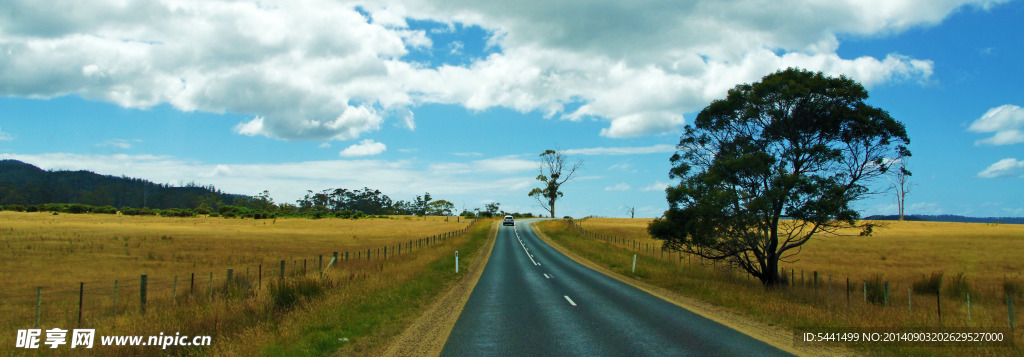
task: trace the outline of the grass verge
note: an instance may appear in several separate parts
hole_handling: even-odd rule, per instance
[[[390,261],[380,266],[378,273],[335,289],[308,303],[305,307],[282,318],[277,324],[256,326],[234,338],[224,348],[214,351],[229,354],[276,356],[344,354],[348,355],[379,355],[390,339],[402,332],[439,293],[468,273],[466,268],[476,259],[483,259],[476,253],[485,245],[490,228],[489,221],[483,221],[473,226],[470,234],[449,241],[434,251],[424,254],[413,254],[404,259]],[[454,273],[454,250],[460,250],[460,273]],[[251,341],[266,341],[257,348],[250,347]]]
[[[389,339],[403,330],[438,293],[467,273],[465,268],[454,274],[454,250],[460,250],[460,267],[467,267],[478,257],[475,253],[486,243],[491,221],[479,220],[466,234],[456,235],[432,245],[383,260],[354,260],[340,263],[322,273],[313,272],[280,280],[265,275],[262,285],[243,277],[236,277],[230,285],[218,284],[208,296],[203,288],[195,294],[185,292],[174,302],[164,301],[148,306],[146,314],[131,312],[93,321],[97,336],[93,350],[73,350],[75,355],[131,356],[140,355],[244,355],[374,355],[379,354]],[[203,347],[149,346],[121,347],[101,346],[99,336],[152,336],[161,334],[191,336],[212,336],[212,345]],[[0,355],[54,354],[48,347],[34,350],[13,350],[15,331],[6,331],[0,338]],[[60,325],[44,324],[43,328],[75,328],[65,319]],[[73,352],[63,346],[57,354]]]

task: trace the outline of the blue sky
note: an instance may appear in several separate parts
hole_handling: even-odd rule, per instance
[[[373,187],[405,201],[425,192],[470,210],[497,201],[508,211],[543,211],[526,193],[537,184],[537,154],[558,147],[586,163],[557,205],[558,215],[625,217],[627,207],[636,207],[638,217],[656,217],[664,210],[669,161],[682,129],[703,107],[737,84],[752,82],[778,69],[793,66],[854,78],[868,87],[872,103],[906,124],[911,138],[913,189],[908,199],[908,213],[983,216],[1024,216],[1024,73],[1022,1],[858,1],[851,4],[792,1],[767,10],[753,1],[728,2],[514,1],[412,1],[190,2],[165,1],[137,4],[97,1],[55,14],[47,1],[4,2],[0,11],[0,158],[19,159],[47,169],[87,170],[175,184],[195,182],[250,196],[266,189],[278,202],[294,202],[308,189]],[[880,194],[858,204],[864,214],[895,214],[892,195]]]

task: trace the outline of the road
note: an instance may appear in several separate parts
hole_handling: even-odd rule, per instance
[[[529,221],[519,221],[516,227],[500,227],[492,254],[481,276],[442,350],[441,356],[669,356],[790,355],[783,351],[579,264],[552,248],[537,237],[527,225]]]

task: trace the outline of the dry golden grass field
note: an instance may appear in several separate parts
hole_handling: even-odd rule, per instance
[[[910,282],[937,272],[943,272],[947,278],[962,272],[971,283],[982,289],[1002,289],[1003,280],[1020,281],[1024,279],[1024,225],[933,222],[899,222],[885,221],[868,237],[859,237],[856,230],[841,232],[842,236],[820,235],[804,245],[795,262],[781,264],[785,270],[796,269],[797,280],[801,271],[810,274],[816,270],[824,280],[830,273],[836,280],[849,277],[855,282],[878,275],[889,281]],[[634,240],[660,248],[661,241],[653,239],[645,232],[650,219],[629,219],[596,218],[583,221],[581,225],[587,230]]]
[[[0,309],[0,327],[31,326],[34,321],[37,286],[43,286],[42,322],[66,320],[76,315],[80,283],[84,282],[86,319],[112,309],[115,279],[119,284],[120,312],[138,305],[140,275],[147,273],[151,299],[181,295],[192,289],[205,288],[210,284],[210,273],[221,287],[228,268],[236,279],[248,275],[255,283],[261,265],[264,279],[280,275],[280,261],[285,260],[288,275],[304,269],[316,272],[321,254],[326,266],[333,252],[349,252],[352,260],[372,249],[376,258],[381,247],[390,247],[389,255],[394,255],[399,244],[464,228],[468,223],[440,217],[417,218],[400,217],[352,220],[342,219],[303,219],[295,218],[258,220],[197,217],[175,218],[103,215],[0,212],[0,299],[5,300]]]
[[[549,221],[539,224],[552,239],[592,261],[619,273],[750,317],[767,324],[790,328],[935,328],[999,328],[1008,330],[1010,319],[1007,296],[1014,296],[1017,311],[1013,314],[1015,347],[977,347],[937,348],[874,346],[854,349],[854,354],[903,355],[1024,355],[1022,341],[1024,266],[1024,225],[920,222],[887,222],[869,237],[849,236],[822,236],[806,244],[795,262],[782,264],[794,286],[769,291],[745,274],[732,272],[682,254],[661,254],[659,241],[651,239],[646,232],[647,220],[594,218],[578,221],[584,230],[583,234],[564,221]],[[943,273],[941,296],[915,289],[911,295],[909,289],[934,273]],[[889,284],[888,304],[881,299],[884,282]],[[640,253],[634,273],[630,263],[635,253]],[[814,270],[820,274],[817,288],[811,282]]]

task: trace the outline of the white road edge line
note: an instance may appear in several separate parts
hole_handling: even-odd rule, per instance
[[[520,243],[526,253],[530,259],[535,265],[536,266],[540,266],[540,264],[535,261],[533,257],[529,252],[522,241],[519,237],[518,233],[516,228],[514,226],[514,231],[517,236],[517,241],[518,239]]]
[[[567,296],[564,296],[565,299],[573,306],[577,306],[577,304],[571,299]]]

